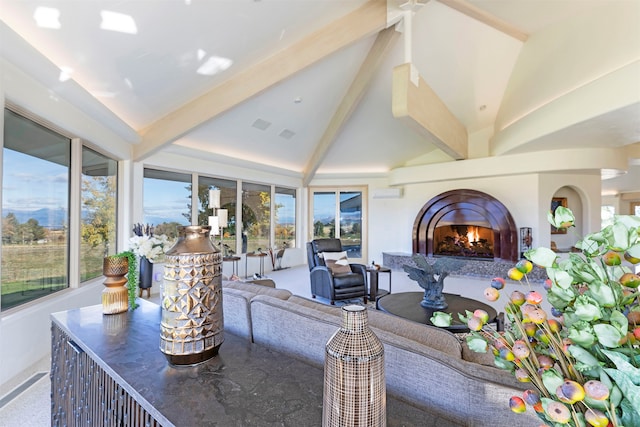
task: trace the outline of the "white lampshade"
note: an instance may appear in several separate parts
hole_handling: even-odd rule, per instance
[[[218,209],[217,212],[219,226],[223,228],[227,227],[228,223],[228,213],[227,209]]]
[[[220,230],[219,225],[219,218],[216,216],[209,216],[208,219],[208,223],[211,228],[210,235],[218,235]]]
[[[209,191],[209,208],[219,208],[220,206],[220,200],[221,190],[217,190],[213,189]]]

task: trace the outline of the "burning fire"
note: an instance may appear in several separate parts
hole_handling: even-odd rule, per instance
[[[469,227],[467,234],[467,239],[469,243],[473,243],[478,241],[479,239],[479,231],[478,227]]]

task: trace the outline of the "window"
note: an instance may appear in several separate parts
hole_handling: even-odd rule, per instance
[[[199,204],[198,217],[198,225],[208,225],[208,216],[216,216],[216,212],[209,208],[209,190],[220,190],[220,209],[227,209],[227,226],[221,229],[222,233],[215,238],[223,245],[224,249],[223,253],[226,257],[237,251],[236,244],[236,215],[237,185],[236,181],[199,176],[198,183],[199,188],[198,193]],[[215,234],[212,229],[211,234]]]
[[[116,253],[116,213],[117,191],[117,162],[86,147],[82,147],[82,176],[81,201],[82,207],[81,230],[80,267],[81,281],[97,277],[102,275],[103,258],[108,255]]]
[[[144,222],[154,226],[154,234],[164,234],[171,239],[178,237],[178,226],[191,225],[191,175],[189,174],[149,169],[144,169],[143,202]]]
[[[5,108],[4,115],[3,180],[2,205],[2,275],[0,280],[1,300],[0,309],[5,310],[68,287],[69,230],[69,183],[71,156],[71,140]]]
[[[287,188],[276,187],[275,190],[274,235],[275,240],[274,245],[277,249],[295,247],[296,213],[296,190]]]
[[[311,189],[311,222],[312,238],[340,238],[344,251],[348,251],[348,257],[364,263],[366,257],[365,248],[364,221],[366,217],[366,207],[363,203],[364,188],[346,189]]]
[[[631,202],[630,205],[631,215],[640,216],[640,202]]]
[[[260,250],[265,251],[270,247],[270,219],[271,190],[270,186],[250,183],[242,183],[242,244],[241,248],[243,253],[258,251]]]

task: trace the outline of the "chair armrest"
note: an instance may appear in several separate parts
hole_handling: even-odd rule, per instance
[[[366,266],[362,264],[354,263],[353,264],[349,264],[353,273],[357,273],[362,275],[366,278],[367,277],[366,270]]]

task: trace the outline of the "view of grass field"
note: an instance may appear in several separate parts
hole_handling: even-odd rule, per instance
[[[69,281],[67,277],[67,245],[63,242],[43,244],[2,244],[1,309],[5,310],[42,296],[67,288]],[[88,245],[83,245],[82,249],[83,253],[82,274],[82,280],[86,280],[102,274],[103,249],[99,248],[93,248]]]

